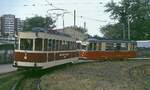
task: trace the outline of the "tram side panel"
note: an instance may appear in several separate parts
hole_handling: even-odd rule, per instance
[[[137,56],[136,45],[134,41],[134,43],[129,41],[108,41],[108,40],[104,42],[100,41],[95,41],[89,42],[89,44],[87,46],[86,50],[80,52],[79,57],[81,59],[95,60],[106,59],[122,59],[135,58]]]
[[[116,52],[114,50],[114,52],[100,51],[81,51],[79,57],[81,59],[97,60],[104,59],[120,59],[135,58],[137,55],[135,51],[134,51],[120,52],[122,51],[118,52],[120,51]]]
[[[68,63],[69,62],[74,62],[72,61],[77,60],[78,56],[79,55],[77,50],[76,49],[76,45],[75,40],[69,37],[57,35],[50,35],[46,33],[38,33],[38,37],[37,38],[36,33],[30,32],[21,32],[23,33],[19,33],[19,40],[18,49],[15,50],[15,57],[14,66],[19,67],[45,67],[54,66],[60,64]]]
[[[15,61],[29,62],[35,62],[39,63],[46,62],[47,61],[46,56],[47,58],[46,53],[34,53],[20,52],[15,52]]]
[[[65,51],[67,52],[63,51],[65,52],[60,52],[46,53],[46,52],[44,53],[40,52],[42,53],[28,52],[17,52],[16,50],[15,54],[15,58],[16,66],[19,66],[19,63],[19,62],[23,62],[22,63],[20,66],[31,66],[31,67],[34,66],[35,62],[37,65],[38,66],[38,63],[45,63],[57,61],[68,59],[69,61],[69,59],[78,57],[78,53],[77,51],[71,52]],[[42,67],[41,64],[39,67]],[[30,65],[29,64],[30,62]]]

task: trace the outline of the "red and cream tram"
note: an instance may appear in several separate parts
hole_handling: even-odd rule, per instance
[[[92,39],[88,39],[84,42],[86,42],[86,48],[80,52],[79,57],[80,59],[95,60],[113,59],[122,59],[135,58],[137,54],[136,49],[136,45],[137,45],[135,41],[131,41],[119,40],[99,40],[91,38]]]
[[[46,68],[58,65],[67,63],[76,61],[78,58],[79,54],[77,50],[76,49],[76,40],[67,35],[59,33],[55,31],[51,30],[50,32],[19,32],[18,37],[18,47],[15,51],[15,56],[14,54],[15,59],[13,65],[13,66],[18,67],[35,67]]]

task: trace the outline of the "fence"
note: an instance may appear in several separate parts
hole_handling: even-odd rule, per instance
[[[0,64],[8,63],[12,63],[14,59],[13,52],[14,54],[14,45],[12,44],[4,44],[0,45]]]

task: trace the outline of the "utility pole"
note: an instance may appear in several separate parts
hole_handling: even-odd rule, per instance
[[[86,29],[86,22],[84,22],[84,29]]]
[[[122,22],[123,30],[123,38],[125,41],[126,37],[125,25],[124,22],[123,24]]]
[[[64,21],[64,14],[62,15],[63,21],[63,33],[64,31],[64,26],[65,28]]]
[[[75,26],[76,26],[76,10],[74,10],[74,30],[75,28],[74,34],[76,40],[77,38],[77,34]]]
[[[74,10],[74,28],[76,25],[76,10]]]
[[[128,18],[128,40],[130,40],[131,39],[130,34],[131,34],[130,31],[130,24],[129,15]]]

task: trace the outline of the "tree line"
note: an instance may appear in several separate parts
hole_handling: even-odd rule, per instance
[[[37,27],[46,29],[47,30],[54,30],[56,26],[55,23],[57,21],[53,20],[54,19],[50,17],[46,17],[38,16],[36,14],[36,16],[28,18],[26,18],[26,21],[25,19],[23,30],[26,31],[31,31],[35,28]],[[86,33],[87,31],[87,29],[82,27],[76,26],[70,26],[68,27],[63,28],[66,29],[70,29],[68,28],[73,29],[74,29],[82,33]]]
[[[110,18],[114,20],[118,20],[118,23],[110,24],[107,25],[100,28],[100,30],[103,34],[105,38],[114,39],[127,39],[128,37],[128,28],[130,28],[131,32],[131,40],[145,40],[150,39],[150,0],[122,0],[118,3],[117,3],[112,0],[112,1],[108,3],[105,5],[106,9],[105,12],[110,13]]]

